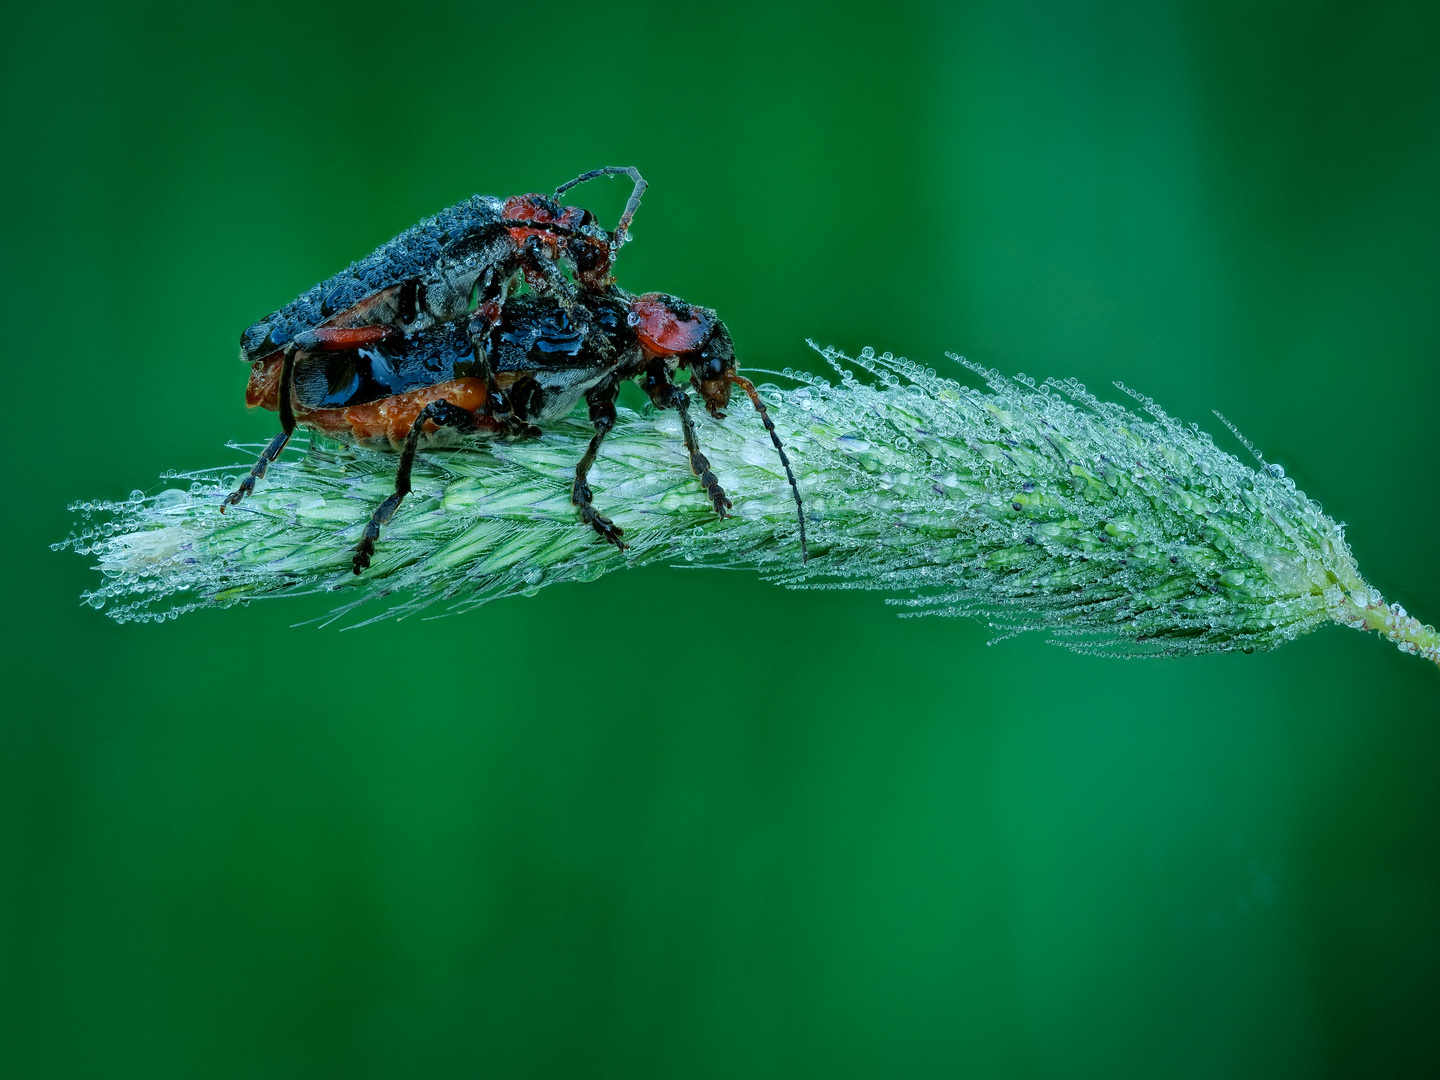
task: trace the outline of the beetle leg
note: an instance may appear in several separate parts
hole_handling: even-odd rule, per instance
[[[612,383],[601,390],[593,390],[588,394],[590,418],[596,429],[585,454],[576,467],[571,501],[579,510],[583,522],[593,528],[601,537],[621,550],[626,550],[628,546],[619,539],[625,531],[596,510],[592,501],[592,492],[588,484],[588,473],[595,461],[602,441],[613,427],[616,420],[615,396],[619,385]]]
[[[482,280],[477,280],[477,288],[475,318],[485,320],[492,329],[500,324],[504,305],[510,288],[510,277],[496,277],[493,267],[485,271]],[[472,321],[472,334],[474,325]]]
[[[538,292],[552,291],[567,313],[573,312],[574,288],[550,257],[537,236],[532,235],[526,239],[521,248],[521,259],[525,277],[530,286]]]
[[[288,442],[296,426],[292,398],[294,362],[298,350],[293,343],[284,350],[278,394],[279,415],[282,429],[271,441],[260,455],[249,474],[236,490],[226,497],[219,508],[223,514],[227,505],[238,505],[242,499],[253,493],[256,482],[264,476],[270,463],[277,458]]]
[[[411,492],[411,475],[420,437],[427,421],[434,421],[438,426],[455,428],[463,432],[473,430],[476,425],[474,414],[440,398],[426,405],[413,422],[402,451],[396,475],[395,490],[373,513],[366,527],[353,559],[353,573],[359,575],[370,563],[381,527],[391,520],[405,495]]]
[[[684,441],[692,470],[699,479],[718,516],[723,519],[730,516],[727,512],[733,505],[711,470],[709,461],[700,450],[689,414],[690,398],[684,390],[676,387],[673,402],[679,413]]]
[[[288,442],[296,426],[292,398],[295,356],[332,351],[345,351],[384,341],[398,335],[399,331],[389,325],[377,325],[350,328],[320,327],[297,334],[284,350],[278,394],[278,407],[282,430],[272,440],[261,454],[250,473],[235,492],[231,493],[222,503],[221,512],[229,505],[235,505],[253,492],[256,482],[264,476],[270,463],[277,458]]]
[[[509,404],[509,396],[499,387],[494,370],[489,361],[487,347],[489,335],[495,324],[489,314],[478,314],[469,321],[468,332],[474,354],[481,366],[479,376],[486,382],[486,415],[498,425],[500,437],[510,439],[538,437],[541,433],[539,429],[517,416]]]
[[[686,391],[673,383],[663,359],[655,359],[647,367],[645,388],[653,403],[660,408],[676,408],[679,414],[684,444],[689,456],[690,468],[699,479],[719,518],[729,517],[727,512],[733,505],[711,470],[709,461],[700,450],[689,412],[691,401]]]

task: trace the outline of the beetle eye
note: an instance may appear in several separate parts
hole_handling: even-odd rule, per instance
[[[704,378],[712,380],[722,377],[724,366],[722,358],[717,355],[712,355],[706,364],[704,370]]]

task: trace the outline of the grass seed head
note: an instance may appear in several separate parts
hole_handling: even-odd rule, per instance
[[[395,459],[312,439],[303,458],[275,463],[252,497],[223,517],[218,503],[244,473],[244,465],[171,475],[189,485],[119,502],[78,504],[83,525],[64,545],[97,558],[105,582],[84,599],[121,621],[173,618],[186,611],[296,593],[335,593],[334,617],[355,626],[382,617],[463,611],[503,596],[645,563],[750,567],[785,587],[878,590],[907,615],[979,616],[1003,637],[1035,629],[1073,650],[1130,656],[1271,649],[1328,621],[1379,631],[1404,649],[1440,663],[1438,635],[1364,584],[1339,526],[1273,465],[1248,466],[1128,387],[1129,406],[1102,401],[1074,380],[1009,379],[960,359],[982,386],[975,389],[899,358],[865,349],[855,359],[824,348],[835,381],[786,370],[794,389],[761,388],[794,465],[810,531],[810,561],[800,562],[794,504],[780,463],[761,424],[739,409],[725,422],[700,419],[702,445],[734,505],[733,518],[717,520],[688,469],[675,414],[622,412],[590,478],[597,506],[624,528],[632,549],[622,554],[579,524],[570,500],[570,479],[592,431],[578,416],[533,440],[423,455],[415,470],[414,491],[382,535],[374,566],[359,579],[349,572],[351,552],[372,509],[392,491]]]

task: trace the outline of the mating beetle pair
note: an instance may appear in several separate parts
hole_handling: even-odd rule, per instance
[[[742,387],[758,410],[783,463],[797,505],[802,553],[805,549],[804,510],[785,450],[752,383],[737,374],[730,335],[715,313],[661,293],[633,297],[616,286],[610,271],[646,185],[634,168],[606,168],[585,174],[558,188],[555,195],[596,176],[624,172],[636,183],[616,231],[607,233],[587,212],[532,193],[502,202],[481,195],[428,219],[252,327],[242,336],[241,355],[252,363],[247,402],[279,411],[282,427],[226,506],[246,497],[299,423],[354,445],[399,452],[395,491],[374,512],[353,557],[357,575],[370,564],[377,537],[407,494],[416,451],[470,437],[526,438],[569,413],[584,396],[596,433],[575,471],[571,497],[583,522],[621,549],[623,531],[595,509],[586,476],[615,421],[618,390],[624,380],[640,378],[654,406],[678,409],[689,462],[719,516],[732,506],[700,450],[689,414],[690,397],[673,379],[685,368],[712,416],[721,417],[734,385]],[[522,276],[531,291],[511,297],[511,284]]]

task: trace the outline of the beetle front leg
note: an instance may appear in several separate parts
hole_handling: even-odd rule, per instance
[[[515,414],[509,403],[509,396],[500,389],[494,370],[489,361],[487,346],[490,333],[498,322],[498,311],[478,314],[470,320],[467,330],[480,369],[476,375],[485,380],[487,392],[486,414],[497,424],[499,437],[508,439],[534,438],[541,434],[540,430]]]
[[[504,306],[509,286],[508,279],[497,279],[492,269],[487,269],[482,280],[477,281],[478,306],[467,327],[473,353],[480,368],[479,374],[485,381],[487,389],[487,412],[504,427],[514,418],[505,397],[499,388],[495,373],[489,358],[489,341],[491,333],[500,325]]]
[[[684,443],[689,456],[690,467],[699,480],[717,515],[722,519],[730,516],[727,512],[733,505],[711,470],[708,458],[700,451],[693,424],[689,416],[690,399],[685,390],[675,385],[670,379],[668,370],[663,361],[656,359],[647,366],[645,388],[653,404],[661,408],[675,408],[679,413]]]
[[[531,235],[522,245],[520,251],[520,262],[525,279],[532,290],[540,293],[551,292],[567,312],[572,312],[575,298],[574,287],[557,266],[538,237]]]
[[[475,415],[443,399],[426,404],[412,424],[402,451],[396,475],[395,490],[372,514],[353,558],[353,573],[359,576],[371,563],[380,529],[391,520],[405,496],[412,491],[411,477],[419,440],[427,421],[434,421],[438,426],[455,428],[463,433],[473,430],[476,426]]]
[[[612,383],[603,389],[592,390],[588,395],[590,418],[596,429],[585,454],[577,465],[572,490],[572,504],[578,508],[583,522],[593,528],[601,537],[621,550],[626,550],[628,546],[621,541],[624,531],[594,508],[591,489],[588,485],[588,473],[595,461],[602,441],[615,424],[617,414],[615,403],[618,384]]]

